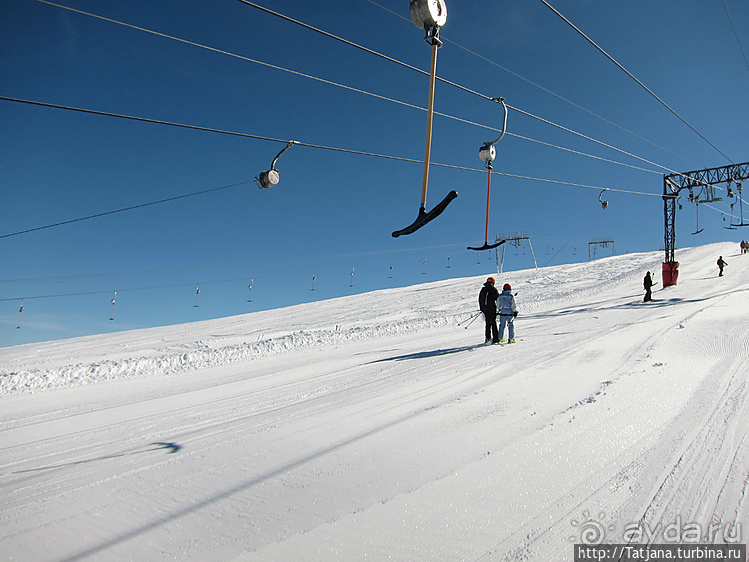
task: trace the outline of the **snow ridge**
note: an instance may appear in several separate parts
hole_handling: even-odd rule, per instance
[[[472,277],[433,282],[410,287],[382,290],[330,300],[327,304],[311,303],[229,318],[158,329],[135,331],[142,345],[137,355],[131,355],[127,332],[80,338],[66,352],[64,342],[0,349],[0,396],[11,396],[122,379],[174,375],[296,351],[326,348],[347,342],[382,338],[438,328],[468,320],[477,313],[476,295],[485,277]],[[522,314],[526,316],[547,310],[550,304],[573,303],[588,299],[617,285],[639,286],[643,268],[656,269],[661,254],[651,252],[605,258],[591,262],[495,274],[499,285],[509,282],[521,292]],[[280,317],[289,330],[267,330],[268,325],[277,325]],[[64,356],[49,355],[46,348],[59,347]],[[319,313],[321,305],[326,307],[327,315]]]
[[[465,319],[465,315],[431,313],[428,317],[410,319],[367,326],[356,326],[348,328],[338,325],[332,328],[312,329],[300,329],[287,334],[265,338],[261,334],[256,341],[222,345],[217,341],[199,340],[184,350],[159,350],[156,356],[146,356],[68,365],[59,368],[31,369],[12,371],[0,370],[0,396],[20,395],[58,388],[93,384],[98,382],[129,378],[139,378],[163,375],[177,375],[191,371],[252,360],[288,352],[325,348],[347,342],[373,339],[410,333],[440,327]]]

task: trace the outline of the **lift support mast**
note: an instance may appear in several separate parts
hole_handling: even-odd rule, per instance
[[[678,264],[675,260],[675,224],[677,200],[682,189],[688,189],[691,193],[696,188],[707,188],[709,197],[694,202],[703,203],[719,200],[712,195],[712,187],[719,184],[733,182],[739,182],[749,179],[749,162],[739,164],[734,164],[727,166],[669,175],[664,175],[663,191],[665,226],[665,259],[662,270],[664,287],[676,284],[678,276]]]

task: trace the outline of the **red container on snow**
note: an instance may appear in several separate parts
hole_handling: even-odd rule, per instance
[[[662,266],[662,273],[663,287],[666,287],[670,286],[678,284],[677,283],[679,271],[678,272],[679,262],[664,262]]]

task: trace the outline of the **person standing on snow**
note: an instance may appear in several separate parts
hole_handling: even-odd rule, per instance
[[[496,319],[497,313],[497,300],[499,293],[495,287],[495,278],[489,277],[480,291],[479,296],[479,307],[485,318],[485,344],[496,343],[499,341]]]
[[[508,325],[508,343],[515,343],[514,324],[514,320],[518,314],[518,310],[514,296],[511,292],[512,288],[509,283],[503,286],[503,290],[497,300],[497,308],[499,309],[500,321],[499,329],[500,343],[504,342],[504,337],[505,325]]]
[[[729,265],[723,259],[720,255],[718,261],[717,259],[717,264],[719,268],[719,276],[723,276],[723,272],[724,266]]]
[[[495,287],[495,278],[489,277],[480,291],[479,296],[479,307],[485,318],[485,344],[496,343],[499,341],[496,319],[497,313],[497,300],[499,293]]]
[[[648,271],[643,281],[643,285],[645,290],[645,296],[643,302],[647,302],[652,301],[652,296],[651,291],[654,284],[653,279],[652,281],[651,273]]]

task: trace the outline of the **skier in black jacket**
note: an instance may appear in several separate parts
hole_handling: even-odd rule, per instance
[[[652,288],[655,284],[652,279],[651,272],[648,271],[643,281],[643,285],[645,290],[645,296],[643,302],[647,302],[652,301]]]
[[[496,279],[489,277],[480,291],[479,296],[479,307],[485,318],[485,343],[487,344],[499,342],[498,330],[496,321],[497,313],[497,308],[496,303],[499,293],[494,284]]]
[[[723,270],[726,265],[729,265],[723,259],[720,255],[718,261],[717,259],[717,264],[719,268],[719,276],[723,276]]]

